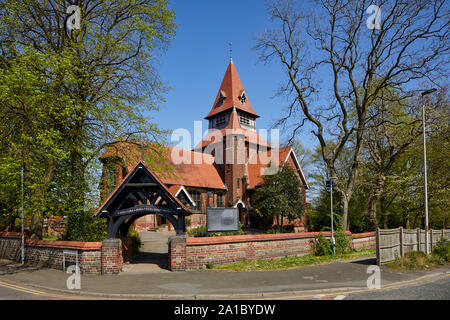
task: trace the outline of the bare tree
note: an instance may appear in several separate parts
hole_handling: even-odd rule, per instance
[[[278,124],[288,127],[293,125],[292,138],[311,124],[312,132],[319,142],[322,156],[330,176],[337,179],[336,191],[340,194],[340,207],[344,224],[348,230],[348,205],[354,191],[360,169],[361,156],[365,142],[364,135],[368,125],[368,112],[379,93],[387,88],[396,89],[400,100],[412,96],[414,89],[424,82],[436,84],[445,70],[449,51],[449,13],[444,0],[407,1],[403,0],[374,1],[381,10],[381,22],[379,28],[370,23],[372,18],[366,11],[373,2],[361,0],[329,0],[311,1],[303,12],[298,1],[279,0],[268,2],[268,12],[277,27],[258,37],[255,49],[260,50],[260,60],[267,63],[278,60],[286,74],[286,84],[280,88],[279,94],[286,95],[293,99]],[[351,148],[352,154],[345,175],[340,176],[336,170],[336,161],[345,148]]]

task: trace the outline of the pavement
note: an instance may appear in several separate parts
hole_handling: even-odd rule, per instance
[[[254,299],[299,299],[340,297],[371,292],[367,287],[368,267],[375,264],[375,257],[368,257],[350,261],[339,261],[327,264],[272,271],[252,271],[240,272],[209,270],[178,272],[168,272],[164,256],[167,247],[163,248],[163,243],[169,234],[155,235],[143,235],[145,244],[143,250],[151,248],[152,253],[147,252],[134,263],[125,268],[125,272],[118,275],[81,275],[81,289],[68,290],[66,283],[68,274],[58,270],[25,266],[6,260],[0,261],[0,285],[4,284],[44,292],[58,293],[60,298],[86,297],[93,299]],[[381,291],[405,288],[443,280],[448,281],[450,274],[450,267],[441,268],[430,271],[401,271],[381,266],[381,282]]]

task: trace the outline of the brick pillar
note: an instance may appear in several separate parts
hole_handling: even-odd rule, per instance
[[[171,236],[168,241],[169,249],[168,247],[169,259],[169,269],[172,271],[186,271],[186,242],[187,236]]]
[[[107,239],[102,242],[101,256],[102,270],[102,274],[119,274],[123,263],[122,252],[122,247],[120,239]]]

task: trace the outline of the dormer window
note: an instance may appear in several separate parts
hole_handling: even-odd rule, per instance
[[[224,104],[224,102],[226,98],[226,96],[224,92],[222,91],[220,91],[219,96],[218,102],[219,106]]]
[[[241,104],[245,104],[247,98],[244,90],[239,97],[239,99],[241,103]]]

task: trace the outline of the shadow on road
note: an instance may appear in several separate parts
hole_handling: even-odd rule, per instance
[[[365,259],[353,261],[349,262],[352,263],[364,265],[376,265],[376,258],[367,258],[369,259]]]
[[[27,265],[28,264],[22,265],[14,261],[6,260],[0,260],[0,276],[3,275],[9,275],[18,273],[23,272],[33,272],[38,271],[46,267],[45,266]]]
[[[150,264],[157,265],[159,268],[168,270],[168,253],[143,252],[142,252],[130,263],[131,265],[138,264]]]

